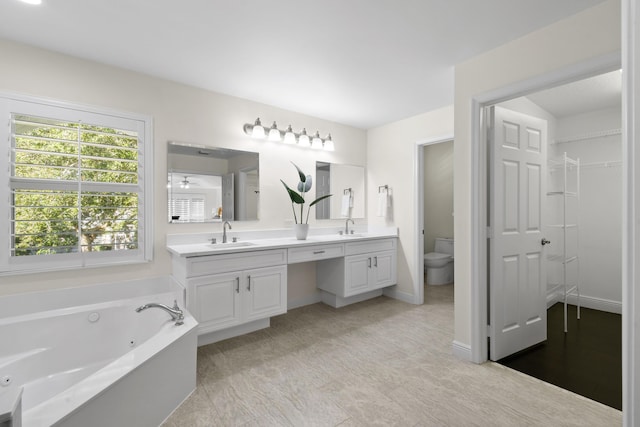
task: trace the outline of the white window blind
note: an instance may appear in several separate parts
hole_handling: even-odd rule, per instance
[[[2,257],[5,271],[76,267],[145,260],[145,185],[145,123],[130,118],[35,103],[6,101],[9,116],[8,215],[7,230],[9,245]]]
[[[205,199],[204,195],[191,195],[185,194],[183,195],[173,195],[168,201],[168,211],[170,215],[170,220],[177,221],[204,221],[205,217]]]

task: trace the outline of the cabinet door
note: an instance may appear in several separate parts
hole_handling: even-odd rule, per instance
[[[369,290],[369,284],[372,265],[372,261],[369,254],[365,254],[363,255],[359,255],[349,256],[345,258],[345,278],[344,295],[340,295],[338,296],[346,297],[358,294]]]
[[[222,329],[240,324],[242,320],[242,314],[240,308],[241,272],[231,273],[207,276],[189,280],[188,287],[188,309],[199,322],[199,334],[206,333]]]
[[[376,289],[396,284],[396,255],[395,251],[389,251],[385,252],[379,252],[371,254],[373,266],[373,270],[372,289]]]
[[[245,271],[242,279],[243,305],[244,320],[249,321],[266,318],[276,315],[285,313],[287,306],[287,265],[255,269]]]

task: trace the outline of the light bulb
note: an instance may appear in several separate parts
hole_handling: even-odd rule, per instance
[[[277,127],[277,125],[275,121],[274,121],[269,131],[268,138],[269,141],[280,141],[282,140],[282,136],[280,131]]]
[[[291,125],[289,125],[286,130],[285,132],[284,139],[284,143],[289,144],[295,144],[296,142],[296,137],[292,129]]]
[[[260,139],[264,139],[266,135],[265,136],[265,132],[264,127],[263,127],[259,118],[257,118],[253,126],[252,133],[252,135],[251,133],[252,138]]]
[[[331,134],[327,134],[329,135],[325,138],[323,148],[327,151],[335,151],[335,149],[334,144],[332,139]]]
[[[303,130],[300,135],[298,139],[298,144],[302,147],[309,147],[310,145],[310,140],[308,134],[307,136],[306,128],[303,128]]]
[[[323,142],[321,138],[320,139],[319,131],[316,131],[316,132],[312,140],[311,148],[314,149],[322,149],[323,147]]]

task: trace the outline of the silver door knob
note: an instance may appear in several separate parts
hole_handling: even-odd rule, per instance
[[[541,242],[541,246],[542,244],[543,246],[547,244],[550,244],[551,242],[545,238],[542,238]]]

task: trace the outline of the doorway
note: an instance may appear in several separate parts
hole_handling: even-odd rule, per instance
[[[622,209],[621,77],[619,70],[494,104],[485,115],[493,144],[488,144],[489,176],[487,191],[489,203],[489,256],[488,260],[490,347],[489,358],[621,410],[621,339],[622,273],[621,269],[622,225],[619,213]],[[545,152],[530,138],[537,125],[521,122],[528,115],[544,121],[549,129],[545,144],[548,152],[545,162],[549,169],[541,179],[529,156]],[[535,237],[533,247],[516,254],[511,247],[503,254],[499,247],[504,239],[513,239],[526,234]],[[517,144],[517,129],[526,129],[521,146],[529,158],[520,164],[512,158]],[[546,320],[543,335],[530,333],[522,340],[517,334]],[[502,209],[509,204],[499,201],[503,196],[519,209]],[[528,189],[538,190],[541,185],[543,189],[532,197],[527,195]],[[526,300],[507,301],[505,296],[515,295]],[[536,216],[538,205],[532,205],[540,197],[540,215]],[[519,220],[527,222],[519,229],[514,223]],[[567,302],[570,309],[567,329]],[[539,268],[541,259],[547,268]],[[524,269],[529,273],[518,276]],[[511,291],[508,284],[516,284]],[[581,311],[584,319],[578,321]]]
[[[433,138],[417,141],[415,146],[414,155],[415,162],[414,167],[416,181],[414,199],[416,202],[416,223],[414,229],[420,232],[420,236],[416,239],[414,267],[415,277],[414,286],[415,304],[424,304],[425,300],[424,290],[425,284],[424,264],[425,244],[425,223],[430,220],[425,213],[425,172],[425,148],[441,144],[449,144],[453,145],[454,138],[452,134],[448,134]],[[444,172],[440,175],[443,177],[447,176],[449,172]],[[452,230],[450,236],[454,238]],[[453,217],[453,211],[450,216]]]

